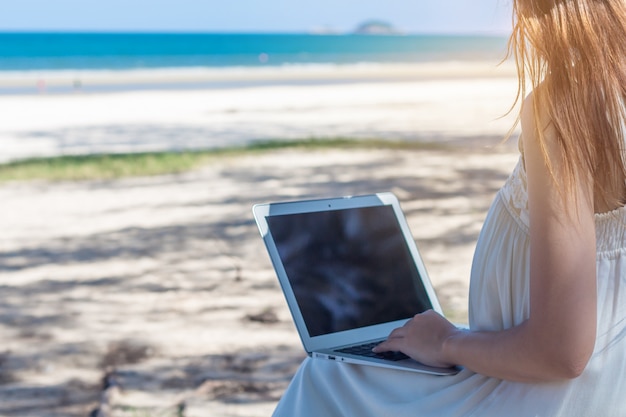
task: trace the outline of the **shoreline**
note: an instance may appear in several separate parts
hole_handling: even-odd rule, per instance
[[[315,85],[356,83],[399,82],[466,79],[492,79],[511,78],[516,76],[515,67],[511,61],[506,61],[500,64],[496,61],[433,61],[417,63],[388,63],[326,64],[290,65],[255,67],[236,66],[232,67],[192,67],[110,70],[106,69],[90,70],[50,70],[0,71],[0,95],[29,94],[123,91],[139,89],[143,90],[206,89],[240,88],[254,86],[281,85]]]

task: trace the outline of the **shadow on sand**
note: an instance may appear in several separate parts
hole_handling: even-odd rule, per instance
[[[417,237],[421,246],[443,247],[448,251],[474,242],[477,235],[476,222],[482,219],[493,196],[508,174],[509,163],[488,168],[490,162],[477,166],[467,165],[464,152],[386,151],[375,157],[352,158],[352,151],[340,151],[341,161],[321,167],[314,161],[306,164],[304,151],[284,152],[265,160],[244,159],[240,163],[226,162],[191,174],[157,177],[148,182],[121,181],[81,183],[75,186],[82,189],[114,188],[122,203],[126,194],[151,187],[157,195],[162,187],[175,187],[183,196],[190,185],[205,184],[207,192],[190,199],[157,199],[145,202],[157,215],[174,210],[206,209],[206,214],[148,227],[112,227],[87,235],[57,235],[25,240],[0,253],[0,336],[9,342],[0,351],[0,414],[4,416],[49,416],[122,415],[184,415],[190,404],[243,404],[276,402],[304,356],[299,346],[280,342],[257,349],[239,348],[218,354],[172,355],[176,343],[186,344],[185,340],[168,341],[168,331],[189,329],[189,344],[203,332],[209,340],[216,316],[236,317],[231,324],[262,333],[264,328],[291,328],[278,287],[251,215],[250,208],[255,202],[359,194],[390,190],[400,193],[401,202],[429,201],[429,205],[407,204],[406,214],[409,219],[459,217],[460,221],[435,236]],[[121,203],[79,221],[99,222],[99,216],[123,216],[134,207]],[[469,195],[475,203],[469,207],[441,203]],[[37,201],[38,185],[22,184],[18,192],[33,194],[32,201]],[[408,177],[412,165],[429,165],[428,176],[418,173]],[[258,296],[257,305],[240,301]],[[16,227],[29,228],[28,218]],[[55,193],[55,184],[48,185],[48,193]],[[45,197],[40,202],[45,216]],[[68,195],[66,205],[75,204]]]

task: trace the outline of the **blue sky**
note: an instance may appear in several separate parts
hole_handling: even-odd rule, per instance
[[[419,33],[508,33],[511,21],[511,0],[166,0],[0,0],[0,31],[48,30],[59,31],[191,31],[214,32],[306,32],[323,28],[328,28],[342,32],[351,31],[360,23],[372,19],[384,20],[405,31]]]

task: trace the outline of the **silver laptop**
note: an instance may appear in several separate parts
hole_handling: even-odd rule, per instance
[[[254,205],[253,212],[306,352],[314,358],[400,369],[439,375],[450,375],[458,372],[459,368],[438,368],[426,366],[399,353],[373,354],[371,348],[385,339],[393,329],[401,326],[417,313],[430,309],[442,311],[397,198],[390,192],[369,195],[315,200],[260,204]]]

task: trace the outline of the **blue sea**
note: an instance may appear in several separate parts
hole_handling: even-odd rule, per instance
[[[164,68],[201,68],[251,67],[320,64],[395,63],[417,63],[431,61],[487,60],[503,58],[506,47],[506,38],[486,36],[400,35],[321,35],[299,34],[230,34],[208,33],[0,33],[0,71],[67,70],[118,70]]]

